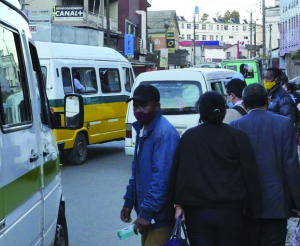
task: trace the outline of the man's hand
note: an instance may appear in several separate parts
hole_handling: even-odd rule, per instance
[[[148,226],[150,225],[150,221],[144,219],[139,216],[138,216],[136,220],[135,220],[133,224],[135,224],[134,231],[137,236],[138,234],[139,231],[142,234],[146,231]]]
[[[132,209],[131,208],[123,207],[121,211],[120,216],[121,220],[126,223],[130,223],[132,221],[131,214]]]
[[[176,221],[178,217],[181,216],[182,218],[182,222],[184,225],[185,221],[185,216],[183,208],[179,205],[176,205],[175,208],[175,219]]]

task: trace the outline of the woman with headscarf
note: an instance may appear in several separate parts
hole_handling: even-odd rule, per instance
[[[174,163],[172,176],[175,189],[174,201],[176,210],[175,218],[181,215],[186,221],[187,230],[191,246],[212,245],[220,245],[241,246],[243,227],[243,216],[245,215],[256,217],[260,215],[261,209],[261,195],[256,168],[256,163],[254,153],[249,140],[246,134],[223,123],[222,122],[226,113],[225,106],[225,100],[221,94],[214,92],[207,92],[199,98],[200,125],[186,131],[183,135],[174,158]]]

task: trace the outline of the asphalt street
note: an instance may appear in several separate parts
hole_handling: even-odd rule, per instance
[[[136,246],[140,245],[140,236],[134,236],[124,241],[120,241],[117,235],[117,231],[128,226],[120,220],[120,213],[123,203],[123,198],[131,171],[132,156],[125,156],[124,147],[124,141],[115,142],[88,146],[88,156],[85,164],[78,166],[71,165],[62,160],[63,165],[62,170],[62,179],[63,191],[66,203],[66,214],[68,226],[69,238],[69,242],[70,246],[87,246],[91,245],[96,246]],[[135,212],[132,212],[132,219],[136,218]]]

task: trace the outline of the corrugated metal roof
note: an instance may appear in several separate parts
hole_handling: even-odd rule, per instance
[[[164,33],[165,31],[165,26],[164,28],[165,22],[165,20],[168,19],[171,21],[173,21],[174,17],[176,17],[176,11],[174,10],[168,10],[166,11],[149,11],[147,12],[148,16],[147,17],[147,25],[149,26],[148,33]]]

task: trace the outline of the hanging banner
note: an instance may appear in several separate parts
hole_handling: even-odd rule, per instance
[[[160,51],[160,67],[166,67],[164,68],[168,67],[168,49],[164,48],[163,47]]]
[[[125,34],[124,37],[124,54],[127,55],[134,55],[134,35],[132,34]]]

